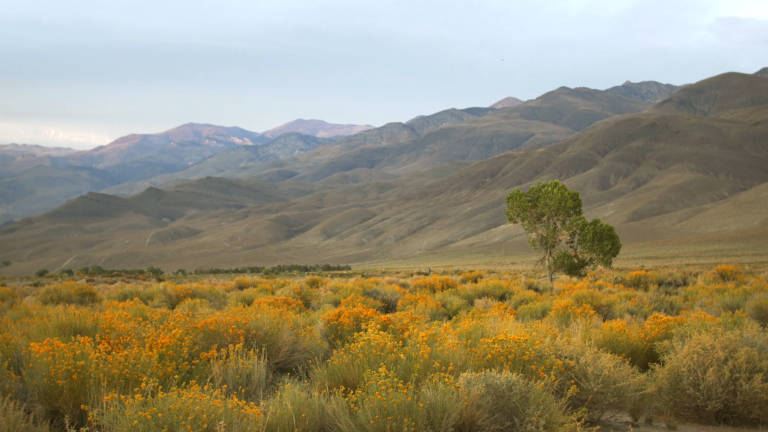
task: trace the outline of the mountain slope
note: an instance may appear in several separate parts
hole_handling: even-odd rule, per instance
[[[57,206],[74,197],[93,190],[100,190],[112,185],[116,182],[112,175],[102,170],[78,167],[62,167],[37,165],[11,177],[0,178],[0,224],[32,214],[38,214]]]
[[[525,102],[515,97],[506,97],[489,106],[492,108],[497,109],[513,107],[517,106]]]
[[[283,134],[290,133],[296,133],[321,138],[327,138],[352,135],[373,128],[373,126],[367,125],[339,124],[328,123],[322,120],[312,119],[298,119],[268,130],[261,134],[268,138],[275,138]]]
[[[104,192],[121,195],[131,195],[139,192],[149,187],[175,185],[183,181],[211,176],[217,176],[231,178],[243,177],[255,167],[261,166],[266,162],[287,158],[313,150],[324,142],[312,136],[295,133],[286,133],[258,146],[243,146],[218,153],[182,171],[152,177],[144,181],[124,183],[104,190]]]
[[[731,72],[719,75],[702,81],[696,84],[683,87],[669,98],[659,103],[653,110],[660,112],[688,114],[699,116],[717,115],[733,109],[741,109],[768,104],[768,79],[762,76]]]
[[[607,92],[619,95],[631,99],[651,103],[655,103],[665,99],[675,92],[679,87],[674,85],[661,83],[654,81],[633,82],[627,81],[620,86],[615,86],[605,90]]]
[[[757,76],[727,74],[687,86],[646,111],[607,117],[550,145],[518,148],[474,163],[457,161],[425,171],[414,169],[413,162],[440,160],[429,149],[441,154],[452,148],[449,137],[427,139],[457,128],[471,130],[455,143],[463,142],[464,158],[476,137],[506,123],[542,124],[566,134],[570,121],[554,108],[564,104],[537,102],[539,118],[549,118],[552,122],[521,118],[536,112],[518,107],[495,110],[484,115],[442,127],[421,135],[413,128],[402,123],[358,134],[351,143],[339,141],[281,163],[285,170],[299,168],[291,178],[312,180],[311,185],[304,183],[204,179],[186,183],[168,191],[152,189],[128,199],[93,195],[66,204],[55,212],[0,228],[0,241],[9,246],[0,252],[0,258],[16,262],[13,272],[93,263],[116,267],[161,265],[172,269],[286,262],[389,262],[400,259],[442,260],[446,257],[495,257],[529,251],[521,230],[506,223],[503,198],[510,189],[557,178],[581,194],[588,217],[601,217],[615,226],[627,248],[650,241],[677,244],[709,245],[730,238],[768,240],[768,210],[763,204],[768,188],[768,103],[759,104],[768,93]],[[585,95],[584,109],[596,113],[609,107],[633,107],[624,96],[605,97],[588,91],[566,89],[560,95],[570,104],[576,95]],[[72,224],[72,205],[106,212]],[[711,100],[710,92],[717,92],[719,101],[700,111],[701,100]],[[368,155],[374,163],[366,168],[351,155]],[[325,157],[319,165],[305,159],[314,153]],[[359,181],[342,181],[343,175],[358,176]],[[392,137],[384,146],[374,137]],[[330,187],[317,180],[335,181]]]
[[[69,160],[71,164],[104,169],[131,165],[137,162],[146,163],[150,162],[156,166],[156,174],[178,170],[225,150],[245,145],[258,145],[268,140],[256,133],[235,127],[224,127],[206,124],[189,123],[158,134],[133,134],[118,139],[109,144],[70,156]],[[127,181],[145,178],[149,174],[132,175],[129,171],[126,175]]]
[[[58,158],[76,153],[77,150],[66,148],[21,144],[8,144],[6,145],[0,145],[0,178],[12,177],[28,169],[38,166],[48,166],[57,165]]]

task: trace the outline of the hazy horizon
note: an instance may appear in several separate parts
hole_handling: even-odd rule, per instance
[[[380,125],[451,107],[487,106],[508,95],[527,100],[561,86],[607,88],[627,81],[653,80],[680,85],[728,71],[752,73],[768,64],[768,4],[760,1],[682,1],[671,4],[659,1],[563,1],[537,5],[504,1],[417,3],[396,1],[365,4],[345,0],[322,3],[288,2],[156,2],[142,1],[105,3],[83,0],[70,2],[32,1],[0,8],[0,55],[9,60],[0,65],[0,144],[17,143],[91,148],[130,133],[156,133],[191,121],[239,127],[260,132],[298,118],[318,118],[329,122]]]

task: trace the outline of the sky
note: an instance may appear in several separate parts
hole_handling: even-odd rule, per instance
[[[160,132],[187,122],[203,122],[263,131],[297,118],[317,118],[336,123],[383,125],[452,107],[487,106],[508,95],[528,100],[559,86],[604,88],[630,81],[654,80],[675,84],[690,83],[725,71],[754,72],[768,64],[768,0],[575,0],[373,1],[358,0],[316,1],[84,0],[0,0],[0,142],[91,148],[130,133]]]

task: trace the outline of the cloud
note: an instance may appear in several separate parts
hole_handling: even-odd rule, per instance
[[[106,144],[115,138],[106,134],[102,130],[76,129],[69,125],[64,125],[40,122],[16,122],[0,121],[0,143],[34,144],[58,147],[69,147],[77,149],[87,149]]]

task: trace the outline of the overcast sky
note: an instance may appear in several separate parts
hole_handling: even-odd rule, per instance
[[[318,118],[333,122],[380,125],[451,107],[486,106],[510,94],[527,100],[562,85],[606,88],[627,81],[655,80],[677,84],[692,82],[726,71],[753,72],[768,64],[768,0],[689,1],[661,0],[494,1],[386,1],[342,0],[338,1],[58,0],[0,0],[0,143],[17,142],[90,148],[131,132],[158,132],[189,121],[234,125],[259,132],[296,118]]]

